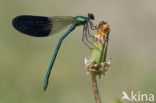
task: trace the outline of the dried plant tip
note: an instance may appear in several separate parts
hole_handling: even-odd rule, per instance
[[[99,42],[97,43],[103,44],[107,41],[105,40],[108,40],[109,32],[110,32],[110,28],[108,24],[105,22],[104,21],[100,22],[100,24],[98,25],[97,34],[95,35],[95,39],[94,42]]]
[[[87,70],[87,74],[98,75],[99,75],[99,78],[103,73],[105,76],[105,73],[108,69],[110,65],[110,59],[107,63],[106,60],[107,50],[108,42],[108,38],[110,30],[109,26],[106,22],[102,21],[103,22],[100,22],[98,26],[96,36],[95,34],[94,44],[96,47],[94,47],[93,45],[91,54],[90,59],[86,59],[85,57],[85,67]],[[97,50],[96,46],[97,47],[99,48]]]

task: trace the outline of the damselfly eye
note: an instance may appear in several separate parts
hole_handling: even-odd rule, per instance
[[[88,13],[88,18],[94,20],[94,15],[92,13]]]

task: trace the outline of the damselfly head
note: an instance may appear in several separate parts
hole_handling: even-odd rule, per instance
[[[92,13],[88,13],[88,18],[92,20],[94,20],[94,15]]]

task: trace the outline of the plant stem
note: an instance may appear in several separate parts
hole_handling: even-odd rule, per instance
[[[96,75],[92,74],[91,77],[92,75],[92,85],[93,89],[96,102],[97,103],[101,103],[101,99],[99,93],[99,91],[97,85]]]

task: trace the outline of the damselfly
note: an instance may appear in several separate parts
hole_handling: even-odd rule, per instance
[[[46,37],[50,35],[52,35],[61,30],[65,28],[66,27],[70,26],[68,30],[65,33],[60,39],[58,43],[49,66],[45,79],[44,84],[44,89],[45,91],[47,87],[50,74],[55,61],[57,54],[62,42],[66,36],[78,26],[83,25],[83,33],[82,40],[84,44],[90,48],[90,47],[88,44],[94,45],[88,39],[88,37],[93,37],[90,33],[90,29],[95,30],[93,29],[97,29],[96,28],[91,21],[92,20],[94,20],[94,15],[89,13],[87,17],[81,16],[72,17],[70,16],[60,16],[48,17],[38,16],[26,15],[18,16],[13,19],[12,23],[14,27],[15,28],[19,31],[23,33],[31,36],[40,37]]]

